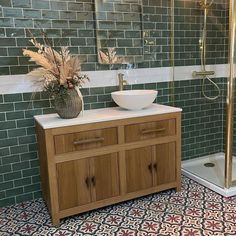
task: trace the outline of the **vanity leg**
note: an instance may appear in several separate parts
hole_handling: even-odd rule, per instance
[[[52,225],[56,227],[59,226],[60,222],[60,218],[57,216],[53,216],[51,217],[52,223]]]

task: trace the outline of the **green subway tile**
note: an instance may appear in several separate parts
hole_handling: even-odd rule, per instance
[[[91,108],[90,104],[84,104],[84,110],[90,110]]]
[[[26,134],[26,129],[24,128],[17,128],[19,129],[14,129],[8,130],[8,136],[10,137],[14,137],[25,136]]]
[[[9,197],[15,196],[23,193],[23,188],[21,187],[17,187],[19,188],[14,188],[6,191],[6,196]]]
[[[19,144],[23,144],[34,143],[36,142],[36,138],[35,135],[31,135],[29,136],[19,137]]]
[[[28,185],[29,185],[33,182],[31,182],[31,177],[26,177],[28,178],[19,178],[15,180],[14,181],[14,186],[17,187]]]
[[[28,153],[21,154],[21,161],[23,161],[34,160],[38,158],[37,152],[26,152]]]
[[[3,56],[7,56],[8,54],[7,48],[0,48],[0,55]]]
[[[94,71],[95,69],[95,64],[93,63],[89,63],[85,64],[81,64],[81,70],[84,71]]]
[[[39,160],[38,159],[36,160],[30,161],[30,166],[31,168],[36,167],[40,166],[39,165]]]
[[[41,18],[41,14],[40,10],[28,9],[23,9],[23,14],[25,18]],[[47,18],[43,15],[42,14],[43,18]]]
[[[23,111],[19,111],[17,112],[7,112],[6,115],[7,120],[11,120],[20,119],[24,118],[24,112]]]
[[[34,126],[34,120],[31,118],[27,119],[24,119],[15,121],[17,122],[17,128],[25,127],[29,128],[27,127]]]
[[[20,159],[19,155],[13,155],[11,156],[3,157],[2,160],[2,164],[5,165],[18,162],[20,161]]]
[[[13,27],[13,23],[14,25],[13,20],[12,18],[0,18],[0,27]]]
[[[30,167],[29,162],[30,161],[23,161],[25,162],[16,163],[12,164],[12,167],[13,171],[24,170],[29,168]]]
[[[24,101],[39,100],[40,98],[40,93],[38,92],[34,93],[23,93],[23,99]]]
[[[42,190],[33,192],[34,199],[42,198],[42,192],[41,191]]]
[[[149,83],[151,84],[146,84],[144,85],[145,89],[147,89],[156,90],[157,88],[156,83]]]
[[[48,20],[35,19],[34,22],[34,27],[37,28],[41,29],[44,28],[51,28],[51,22],[52,21]]]
[[[36,183],[31,185],[25,186],[24,187],[24,193],[36,191],[40,190],[40,184],[38,183]]]
[[[9,181],[7,182],[1,183],[0,186],[0,191],[10,189],[13,187],[13,181]]]
[[[3,8],[3,13],[4,17],[23,17],[22,10],[17,8]]]
[[[68,2],[68,10],[77,11],[84,11],[83,3],[75,2],[77,3],[73,2]]]
[[[0,200],[0,207],[2,207],[10,205],[15,204],[15,198],[13,197],[9,197],[11,198],[5,198],[2,200]]]
[[[41,179],[39,175],[37,176],[33,176],[32,179],[32,183],[40,183],[41,181]]]
[[[79,36],[80,37],[93,37],[94,35],[94,34],[93,30],[78,30]]]
[[[112,100],[111,95],[106,95],[108,94],[104,95],[99,95],[98,98],[98,102],[102,102],[111,101]]]
[[[28,145],[21,145],[17,146],[14,146],[10,147],[11,154],[15,154],[26,153],[28,152]]]
[[[15,121],[6,121],[4,122],[0,122],[0,130],[11,129],[16,128],[16,124]]]
[[[4,66],[17,65],[18,63],[18,61],[16,57],[0,57],[0,64]],[[1,44],[1,40],[0,42],[0,46],[3,46]]]
[[[21,171],[16,171],[18,172],[13,172],[5,174],[4,175],[4,180],[7,181],[8,181],[21,178],[22,176],[21,175]]]
[[[35,9],[49,9],[50,8],[49,1],[43,0],[45,1],[32,0],[32,8]]]
[[[92,103],[91,105],[91,109],[94,109],[105,108],[105,103],[99,102],[101,103]]]
[[[26,201],[32,200],[33,198],[33,194],[32,193],[28,193],[26,194],[21,194],[17,196],[16,197],[16,203],[20,203]]]
[[[30,8],[31,8],[31,0],[19,0],[21,1],[17,0],[12,0],[12,6],[15,7]]]
[[[6,138],[8,139],[1,140],[0,144],[0,148],[11,146],[13,146],[17,144],[18,143],[16,138]]]
[[[4,102],[15,102],[22,101],[22,94],[18,94],[20,93],[16,94],[5,94],[4,97]]]
[[[132,87],[132,89],[135,89],[133,90],[138,89],[144,89],[144,84],[133,84]]]
[[[97,96],[93,95],[95,96],[85,96],[83,97],[84,101],[84,103],[92,103],[97,102]]]
[[[15,105],[15,110],[23,110],[32,109],[32,102],[16,102]]]
[[[60,18],[66,20],[64,19],[71,20],[76,20],[77,19],[76,14],[76,12],[68,11],[60,11]],[[79,18],[78,20],[80,20]]]
[[[0,194],[0,199],[2,199],[6,198],[6,196],[5,191],[1,191]]]
[[[17,56],[22,55],[22,49],[18,47],[11,47],[13,48],[8,48],[8,55],[11,56]]]
[[[44,19],[59,19],[60,17],[59,16],[59,12],[57,11],[47,10],[43,10],[42,13],[42,15]]]
[[[69,24],[67,20],[52,20],[52,28],[69,28]]]
[[[1,7],[12,7],[11,1],[7,0],[0,0],[0,3]]]
[[[8,131],[0,131],[0,139],[6,139],[8,137],[7,132]]]
[[[15,27],[18,28],[33,28],[33,21],[30,19],[15,19],[14,24],[15,22]]]
[[[90,88],[90,94],[93,95],[100,94],[104,94],[105,92],[105,91],[104,87],[100,87],[98,88]]]
[[[12,169],[10,164],[6,164],[8,165],[1,165],[0,168],[0,173],[4,174],[5,173],[11,172]],[[3,190],[1,188],[0,186],[0,190]]]
[[[29,152],[31,152],[38,151],[38,147],[36,143],[35,144],[31,144],[27,145],[29,146]]]
[[[63,29],[62,32],[62,37],[77,37],[78,36],[77,31],[77,29]]]
[[[48,114],[55,113],[55,112],[54,108],[47,108],[43,109],[43,113],[42,111],[43,114]]]
[[[39,169],[40,168],[37,167],[28,169],[22,171],[23,175],[23,177],[34,176],[39,174]]]
[[[118,90],[118,86],[112,86],[108,87],[105,87],[105,93],[110,93]]]
[[[3,103],[3,95],[0,95],[0,104]]]
[[[0,148],[0,156],[4,158],[7,158],[4,156],[6,156],[10,154],[10,150],[8,146],[7,148]],[[2,158],[2,160],[3,160],[3,159]]]
[[[54,10],[67,10],[67,3],[65,2],[59,1],[61,2],[51,0],[50,3],[50,8]]]
[[[50,107],[50,103],[49,100],[43,100],[39,101],[33,101],[33,107],[36,108],[43,108]]]
[[[27,135],[31,135],[34,134],[35,136],[36,132],[36,131],[34,127],[30,127],[26,129],[27,133]]]

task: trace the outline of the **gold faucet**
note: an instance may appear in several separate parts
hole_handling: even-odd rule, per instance
[[[122,73],[118,73],[119,85],[119,90],[122,91],[124,87],[124,85],[128,85],[128,83],[125,79],[124,81],[124,74]]]

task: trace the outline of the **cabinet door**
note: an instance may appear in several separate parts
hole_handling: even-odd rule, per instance
[[[133,192],[145,189],[151,188],[153,185],[152,163],[153,155],[153,150],[151,146],[147,147],[145,147],[126,151],[126,182],[127,192]]]
[[[156,160],[155,162],[154,160],[154,170],[155,170],[154,174],[156,182],[157,185],[169,183],[174,182],[176,179],[176,146],[175,142],[171,142],[171,143],[160,144],[155,146]]]
[[[89,160],[85,159],[80,159],[82,160],[70,161],[57,164],[57,174],[58,188],[59,206],[60,210],[62,210],[82,205],[86,204],[91,202],[91,193],[89,185]]]
[[[97,201],[113,197],[118,196],[120,192],[119,170],[118,158],[118,154],[117,153],[113,153],[111,154],[103,155],[95,157],[90,159],[91,175],[92,191],[92,195],[93,201]]]

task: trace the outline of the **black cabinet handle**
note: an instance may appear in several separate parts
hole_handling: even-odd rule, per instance
[[[152,164],[149,164],[148,167],[149,170],[152,174]]]
[[[93,186],[97,185],[96,184],[96,179],[94,175],[91,179]]]
[[[90,181],[88,176],[85,180],[85,182],[88,189],[90,186]]]
[[[153,167],[155,170],[156,172],[157,170],[157,164],[156,162],[153,166]]]

